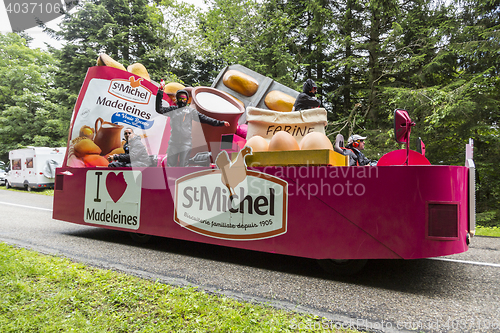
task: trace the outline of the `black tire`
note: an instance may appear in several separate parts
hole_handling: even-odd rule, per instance
[[[26,191],[31,192],[32,189],[29,185],[25,184],[24,186],[25,190],[28,190]]]
[[[141,244],[145,244],[149,242],[153,236],[144,234],[136,233],[130,233],[131,238],[137,243]]]
[[[6,189],[12,188],[11,187],[8,181],[6,181],[5,184]]]
[[[368,260],[366,259],[337,260],[333,259],[320,259],[322,260],[317,260],[318,264],[327,272],[336,275],[342,276],[346,276],[353,275],[361,271],[365,266]]]

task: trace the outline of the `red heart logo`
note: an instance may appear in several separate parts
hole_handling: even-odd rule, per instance
[[[112,199],[115,203],[121,198],[127,187],[127,184],[124,178],[123,172],[121,172],[117,175],[113,172],[109,172],[106,178],[106,186],[108,193]]]

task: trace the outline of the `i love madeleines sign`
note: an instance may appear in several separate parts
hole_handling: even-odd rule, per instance
[[[110,226],[127,229],[137,230],[140,225],[140,211],[142,178],[142,174],[139,170],[121,171],[93,170],[88,170],[86,176],[85,202],[84,213],[84,220],[86,223]]]

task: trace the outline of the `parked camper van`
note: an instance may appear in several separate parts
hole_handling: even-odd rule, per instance
[[[0,186],[1,186],[5,185],[5,181],[6,175],[7,175],[5,162],[1,161],[0,162]]]
[[[65,155],[66,147],[57,148],[39,147],[29,147],[27,148],[14,150],[9,152],[10,170],[6,177],[5,184],[7,188],[14,187],[24,188],[30,191],[31,189],[54,188],[55,169],[61,166]]]

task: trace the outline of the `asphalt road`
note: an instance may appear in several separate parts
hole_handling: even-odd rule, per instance
[[[333,277],[324,272],[314,260],[242,250],[163,238],[155,238],[148,245],[137,245],[126,233],[52,220],[52,197],[29,193],[7,191],[0,188],[0,241],[39,251],[46,254],[56,254],[98,267],[113,269],[179,286],[197,286],[205,290],[247,301],[261,302],[278,307],[316,314],[328,318],[322,325],[351,327],[361,330],[392,332],[407,331],[440,332],[500,332],[500,238],[474,237],[469,251],[440,260],[376,260],[369,262],[361,274],[351,277]]]

